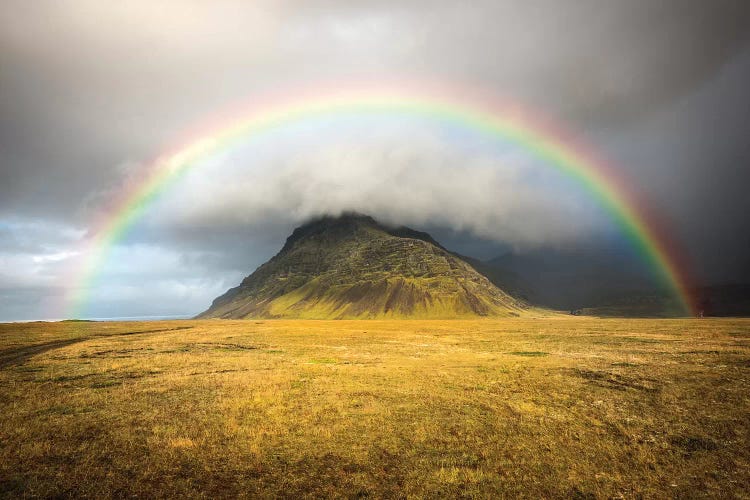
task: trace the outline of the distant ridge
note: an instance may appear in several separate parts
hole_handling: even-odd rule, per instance
[[[446,250],[428,234],[405,227],[388,228],[367,215],[347,213],[337,217],[325,216],[311,221],[295,229],[278,254],[243,280],[241,284],[214,300],[210,308],[197,317],[204,318],[296,318],[322,319],[367,318],[446,318],[488,316],[518,316],[531,310],[528,303],[501,290],[459,256]]]

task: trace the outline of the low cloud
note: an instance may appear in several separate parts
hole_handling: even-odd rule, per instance
[[[150,217],[151,224],[166,230],[198,231],[202,228],[228,228],[233,232],[265,231],[269,224],[295,224],[315,216],[353,210],[369,214],[387,223],[413,225],[417,227],[442,226],[521,248],[567,244],[591,237],[606,224],[591,196],[553,168],[511,148],[504,152],[471,152],[448,138],[430,135],[428,124],[417,124],[373,131],[375,125],[356,127],[343,136],[334,132],[336,127],[320,130],[321,145],[296,151],[283,135],[263,146],[280,152],[267,156],[251,149],[234,153],[203,166],[198,166],[156,205]]]

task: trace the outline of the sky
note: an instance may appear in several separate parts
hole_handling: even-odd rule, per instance
[[[522,150],[424,119],[396,117],[328,120],[284,130],[212,155],[158,198],[97,268],[96,279],[84,283],[77,271],[92,257],[84,249],[111,200],[126,187],[137,184],[149,162],[194,127],[249,100],[283,89],[290,94],[333,82],[425,81],[478,88],[544,115],[605,157],[658,211],[701,284],[750,281],[750,199],[746,191],[750,178],[750,7],[745,2],[692,0],[403,2],[295,1],[251,2],[5,0],[0,7],[0,320],[61,318],[71,315],[70,295],[86,298],[83,314],[94,317],[195,314],[278,251],[293,228],[311,216],[354,209],[389,222],[434,230],[449,245],[485,258],[503,250],[519,253],[585,246],[611,241],[617,228],[590,195]]]

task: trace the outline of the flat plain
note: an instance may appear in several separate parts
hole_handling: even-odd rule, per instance
[[[0,325],[0,491],[4,497],[423,497],[638,498],[709,497],[750,498],[750,319],[648,320],[563,318],[425,321],[414,320],[316,321],[289,320],[23,323]]]

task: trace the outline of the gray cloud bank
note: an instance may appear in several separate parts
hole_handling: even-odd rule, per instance
[[[111,194],[133,170],[174,141],[187,127],[256,93],[345,78],[373,79],[399,77],[470,82],[542,110],[613,159],[671,220],[703,280],[750,280],[747,182],[750,69],[750,9],[745,2],[681,0],[664,1],[400,2],[100,2],[91,0],[25,2],[9,0],[0,7],[0,288],[6,304],[18,297],[59,295],[64,268],[73,265],[80,238]],[[331,139],[315,151],[283,145],[260,161],[251,148],[216,160],[165,198],[132,240],[142,250],[122,259],[128,269],[111,275],[114,286],[106,293],[115,311],[118,295],[127,310],[143,312],[171,289],[193,307],[241,274],[240,268],[263,261],[295,222],[318,212],[354,208],[397,222],[454,228],[520,249],[575,244],[606,232],[600,215],[570,186],[534,181],[527,173],[528,159],[474,152],[441,143],[434,131],[394,127],[360,138]],[[134,270],[148,268],[158,282],[149,298],[132,293],[147,276]],[[0,308],[0,319],[35,314],[17,306]],[[162,272],[140,265],[145,262],[162,262]]]

